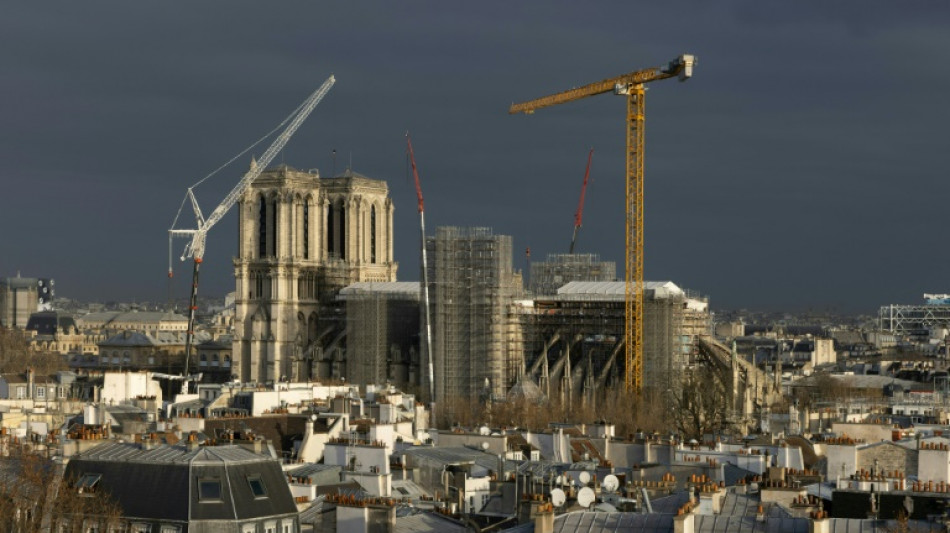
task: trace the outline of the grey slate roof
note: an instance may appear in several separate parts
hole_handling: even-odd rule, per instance
[[[421,446],[407,449],[404,453],[409,456],[415,456],[426,459],[430,461],[445,464],[449,464],[472,461],[477,465],[487,470],[497,471],[499,466],[497,456],[477,450],[465,447],[435,447]]]
[[[160,445],[150,450],[142,450],[138,445],[122,443],[106,443],[72,458],[67,465],[66,479],[79,479],[86,474],[97,474],[101,476],[98,487],[112,495],[123,510],[124,516],[156,520],[181,521],[239,521],[258,518],[297,516],[296,506],[278,462],[236,446],[205,447],[189,450],[183,445]],[[203,501],[195,489],[201,479],[219,483],[220,497]],[[266,493],[263,497],[253,494],[249,479],[258,478],[265,488]]]
[[[425,512],[397,518],[395,524],[393,531],[395,533],[439,533],[443,532],[450,533],[463,533],[468,531],[465,526],[455,521],[435,513]]]
[[[617,513],[586,512],[570,512],[555,518],[554,529],[555,533],[631,532],[633,531],[649,533],[665,533],[673,531],[673,515],[663,514]]]
[[[82,453],[81,457],[86,460],[108,462],[127,463],[205,465],[213,465],[255,462],[259,462],[267,458],[236,445],[214,446],[215,447],[203,446],[189,451],[185,445],[162,445],[149,450],[142,449],[140,445],[131,443],[110,442],[95,447]]]
[[[809,533],[809,520],[802,518],[773,518],[760,522],[753,516],[730,516],[723,515],[697,515],[694,522],[695,532],[718,533]]]

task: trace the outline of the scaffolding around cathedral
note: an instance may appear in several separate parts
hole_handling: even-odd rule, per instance
[[[454,396],[464,398],[504,397],[510,382],[511,374],[517,370],[509,360],[507,337],[510,328],[509,305],[521,292],[521,276],[512,270],[512,237],[493,234],[490,228],[438,227],[435,236],[426,238],[431,265],[429,277],[434,338],[435,382],[437,400]]]
[[[532,293],[537,296],[549,296],[557,294],[557,289],[572,281],[616,281],[616,263],[611,261],[601,261],[599,254],[548,254],[545,261],[533,261],[530,266],[530,284]]]
[[[418,348],[420,319],[419,310],[420,283],[416,282],[358,282],[350,285],[340,291],[338,298],[346,303],[347,356],[345,375],[348,382],[357,384],[382,383],[390,382],[399,387],[410,387],[419,381],[420,364]]]

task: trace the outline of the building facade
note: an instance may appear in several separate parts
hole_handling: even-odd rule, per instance
[[[235,372],[242,381],[268,382],[283,379],[300,380],[341,377],[330,359],[334,352],[325,350],[326,342],[333,332],[346,326],[337,312],[336,293],[353,282],[395,282],[397,264],[393,261],[392,230],[393,207],[386,182],[367,178],[349,170],[339,177],[321,178],[317,170],[301,171],[282,165],[262,173],[245,193],[239,203],[239,250],[234,262],[236,280],[234,358]]]
[[[24,329],[28,322],[30,315],[38,310],[41,281],[36,278],[23,278],[18,277],[0,278],[0,327]]]

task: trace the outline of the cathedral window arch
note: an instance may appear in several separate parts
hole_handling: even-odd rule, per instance
[[[377,212],[376,205],[372,204],[370,212],[370,263],[377,264]]]
[[[258,258],[263,258],[267,256],[267,204],[264,197],[260,195],[258,203],[259,207],[258,211]]]
[[[270,205],[270,211],[268,219],[270,229],[268,237],[270,237],[269,256],[274,257],[278,255],[279,246],[278,223],[278,213],[279,197],[275,193],[272,197]]]
[[[302,253],[303,259],[310,259],[310,197],[304,200],[302,207],[302,229],[301,227],[302,234],[301,239],[303,248]]]
[[[342,199],[339,204],[339,227],[337,244],[340,260],[346,260],[346,236],[347,232],[346,213],[346,208],[345,203]]]
[[[336,252],[335,248],[336,242],[336,226],[334,222],[336,214],[336,205],[332,203],[326,214],[326,251],[328,256],[332,258],[335,257]]]

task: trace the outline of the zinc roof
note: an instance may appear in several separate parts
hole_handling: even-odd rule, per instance
[[[353,283],[342,289],[339,293],[341,298],[352,297],[370,293],[378,294],[401,295],[418,299],[420,295],[421,286],[420,282],[359,282]]]
[[[624,299],[626,292],[626,283],[622,281],[574,281],[566,284],[557,290],[558,297],[602,296],[608,299]],[[656,298],[668,298],[672,296],[682,296],[686,293],[671,281],[644,281],[644,291],[651,291]]]
[[[213,446],[200,446],[193,450],[189,450],[185,444],[170,445],[160,444],[151,449],[143,449],[141,445],[133,443],[117,442],[108,442],[83,452],[81,456],[88,460],[134,463],[185,464],[199,465],[204,464],[210,464],[270,461],[268,457],[254,453],[239,446],[233,445]]]

